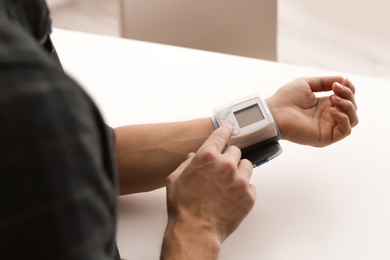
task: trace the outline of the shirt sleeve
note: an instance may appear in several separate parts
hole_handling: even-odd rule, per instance
[[[18,26],[7,20],[0,11],[0,192],[0,259],[25,259],[110,260],[118,257],[115,241],[116,215],[116,189],[115,172],[112,151],[114,136],[113,129],[105,125],[99,112],[91,100],[75,82],[65,75],[43,51],[40,46]]]
[[[112,147],[116,146],[115,145],[116,137],[115,132],[113,128],[107,125],[106,124],[107,131],[109,135],[109,140],[111,144]]]

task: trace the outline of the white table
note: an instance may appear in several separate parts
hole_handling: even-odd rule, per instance
[[[223,245],[220,259],[316,260],[375,259],[390,259],[390,186],[389,145],[390,82],[352,75],[347,75],[356,84],[360,123],[353,131],[352,135],[340,143],[322,149],[298,145],[283,141],[284,153],[273,161],[255,170],[251,181],[257,187],[258,197],[254,209],[240,227]],[[214,107],[232,100],[255,92],[267,97],[283,84],[301,76],[340,74],[321,70],[181,48],[59,30],[55,30],[53,38],[65,69],[79,81],[95,99],[109,124],[113,126],[187,119],[210,116]],[[119,197],[118,245],[124,259],[158,259],[166,218],[164,188],[153,192]]]

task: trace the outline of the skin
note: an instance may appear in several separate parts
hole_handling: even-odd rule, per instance
[[[120,127],[115,130],[117,138],[116,151],[119,173],[121,194],[126,194],[152,190],[166,185],[167,195],[168,222],[163,241],[161,259],[217,259],[221,243],[236,229],[254,206],[256,190],[249,182],[253,169],[251,163],[246,160],[240,160],[241,152],[237,147],[226,145],[233,132],[231,126],[223,126],[215,131],[209,117],[185,122]],[[299,78],[283,86],[272,96],[267,99],[268,104],[280,129],[282,139],[300,144],[321,147],[329,145],[341,140],[350,134],[353,127],[358,124],[357,107],[354,96],[356,87],[348,80],[340,76],[328,77]],[[315,93],[329,91],[330,95],[317,98]]]
[[[252,208],[255,202],[256,190],[249,182],[253,169],[252,163],[247,160],[241,160],[241,150],[234,146],[230,146],[225,149],[226,144],[233,134],[233,126],[224,125],[212,133],[196,153],[191,153],[188,159],[183,163],[168,177],[167,186],[168,223],[163,244],[162,259],[216,259],[219,252],[219,246],[239,225]],[[199,250],[199,248],[206,248],[209,250]]]
[[[353,127],[358,124],[357,107],[354,97],[355,91],[355,87],[349,80],[342,77],[324,77],[320,78],[301,78],[287,84],[281,88],[271,97],[267,101],[281,131],[282,139],[288,140],[300,144],[321,147],[329,145],[341,140],[350,134]],[[314,92],[333,91],[334,94],[328,96],[317,98]]]

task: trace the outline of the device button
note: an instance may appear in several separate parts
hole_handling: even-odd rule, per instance
[[[238,127],[237,129],[235,126],[234,130],[233,135],[234,136],[238,135],[240,131]]]
[[[230,119],[229,117],[227,121],[229,125],[230,124],[234,126],[235,126],[236,122],[235,121],[231,116]]]
[[[226,120],[230,114],[231,113],[231,109],[229,108],[227,109],[226,109],[222,111],[221,111],[218,113],[221,120]]]

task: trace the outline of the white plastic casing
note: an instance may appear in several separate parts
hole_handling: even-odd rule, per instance
[[[276,124],[265,100],[256,95],[252,95],[252,96],[238,100],[234,102],[219,107],[214,110],[215,119],[220,126],[224,124],[232,124],[234,127],[234,136],[229,140],[229,145],[234,145],[240,148],[244,148],[249,146],[266,140],[278,136],[278,130]]]

